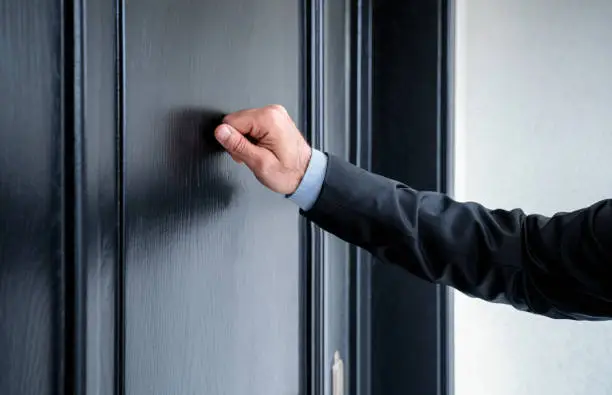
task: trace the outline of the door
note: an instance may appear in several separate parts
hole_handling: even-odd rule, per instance
[[[0,331],[0,394],[330,394],[340,371],[346,393],[404,392],[418,388],[441,392],[448,375],[444,291],[415,282],[391,268],[373,265],[369,256],[306,222],[292,203],[262,187],[246,168],[236,164],[216,146],[211,134],[225,112],[276,103],[284,105],[314,146],[419,187],[442,189],[444,110],[446,83],[439,53],[447,54],[446,41],[440,38],[446,0],[425,8],[411,2],[295,0],[0,0]],[[336,351],[343,362],[334,368]],[[406,34],[398,34],[398,26],[407,28]],[[404,92],[413,92],[407,105]],[[406,124],[410,133],[394,126]],[[396,56],[424,52],[424,56]],[[403,301],[426,300],[418,305]]]

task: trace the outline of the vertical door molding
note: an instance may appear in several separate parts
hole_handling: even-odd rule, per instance
[[[302,374],[306,377],[304,385],[307,393],[312,394],[324,394],[324,380],[326,364],[324,358],[325,331],[324,312],[325,266],[324,249],[325,238],[322,230],[311,223],[302,218],[302,242],[303,288],[307,292],[303,300],[305,315],[303,336],[303,351],[306,363]],[[324,119],[323,66],[323,0],[302,0],[303,19],[302,38],[303,44],[302,95],[303,93],[302,130],[312,147],[318,149],[324,149],[323,123]]]
[[[115,291],[114,306],[115,315],[114,320],[114,374],[113,381],[114,395],[125,395],[126,380],[125,376],[126,306],[125,290],[126,284],[126,217],[125,213],[126,207],[126,108],[126,68],[125,61],[126,57],[125,40],[125,0],[114,0],[115,14],[115,34],[114,38],[115,60],[115,139],[116,143],[114,156],[116,185],[115,186],[115,232],[116,240],[114,276],[114,287]]]
[[[63,8],[62,23],[62,109],[63,156],[64,164],[62,178],[62,215],[63,219],[62,246],[64,285],[64,312],[65,338],[64,361],[64,390],[68,393],[86,394],[87,302],[86,234],[84,228],[85,168],[86,160],[84,156],[85,126],[85,38],[84,0],[67,0],[62,3]]]

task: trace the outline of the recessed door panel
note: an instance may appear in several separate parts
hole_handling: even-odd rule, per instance
[[[220,114],[243,108],[278,103],[285,105],[292,116],[299,118],[300,80],[300,22],[299,2],[282,0],[246,1],[133,0],[126,3],[126,195],[127,264],[126,269],[126,387],[129,394],[296,394],[299,388],[299,268],[298,211],[292,203],[262,187],[247,169],[236,164],[209,139]]]

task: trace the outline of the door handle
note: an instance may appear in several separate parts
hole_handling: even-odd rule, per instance
[[[344,365],[342,360],[340,357],[339,351],[334,352],[334,363],[332,369],[332,395],[344,395]]]

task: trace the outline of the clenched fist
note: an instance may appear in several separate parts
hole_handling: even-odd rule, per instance
[[[281,105],[271,105],[262,108],[242,110],[228,115],[224,118],[222,124],[215,129],[215,137],[236,162],[246,164],[260,182],[273,191],[284,194],[292,194],[298,187],[305,173],[309,163],[312,151],[286,110]]]

